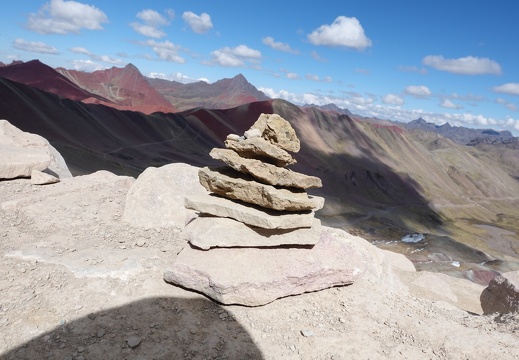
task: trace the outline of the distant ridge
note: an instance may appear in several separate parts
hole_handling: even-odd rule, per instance
[[[468,144],[479,139],[488,139],[494,142],[499,142],[514,138],[511,132],[505,130],[501,131],[497,131],[490,129],[475,129],[458,126],[452,126],[448,123],[441,125],[437,125],[426,121],[422,118],[420,118],[407,123],[403,123],[402,126],[409,130],[417,129],[434,132],[452,140],[460,144]]]
[[[330,103],[325,105],[306,104],[301,107],[305,108],[307,107],[309,108],[314,107],[324,111],[330,111],[335,112],[339,114],[347,115],[351,117],[355,117],[356,115],[354,114],[348,109],[338,107],[335,103]]]
[[[221,109],[230,108],[257,101],[271,100],[266,95],[251,84],[247,80],[241,73],[234,77],[222,79],[210,84],[202,81],[187,84],[183,84],[179,82],[153,78],[147,78],[148,82],[154,87],[167,99],[172,103],[176,105],[179,110],[186,110],[198,107],[202,107],[210,109]]]

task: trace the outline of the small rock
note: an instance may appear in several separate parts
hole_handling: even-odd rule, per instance
[[[100,329],[97,333],[97,337],[100,338],[104,336],[106,332],[105,329]]]
[[[250,129],[246,131],[245,130],[244,137],[246,139],[260,137],[262,136],[262,134],[260,130],[255,128],[256,129]]]
[[[89,315],[87,316],[90,320],[94,320],[96,317],[97,316],[93,313],[89,313],[91,314],[87,314]]]
[[[304,337],[310,337],[314,336],[314,332],[310,330],[302,330],[301,333]]]
[[[141,338],[137,336],[131,336],[127,339],[127,343],[130,348],[135,348],[140,345],[141,341]]]
[[[83,347],[78,347],[77,352],[79,353],[83,353],[85,350],[85,348]]]
[[[143,247],[146,243],[147,242],[143,239],[140,239],[136,241],[135,245],[139,247]]]

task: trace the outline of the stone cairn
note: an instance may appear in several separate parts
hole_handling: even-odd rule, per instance
[[[290,123],[277,114],[262,114],[243,137],[233,134],[227,136],[225,148],[213,148],[209,156],[225,163],[226,167],[204,167],[199,172],[200,183],[212,194],[187,196],[185,200],[186,208],[197,211],[200,215],[185,226],[184,235],[189,243],[178,255],[174,263],[163,275],[167,282],[201,292],[222,304],[263,305],[281,297],[352,283],[353,269],[344,269],[341,259],[343,250],[339,244],[322,241],[320,221],[314,217],[314,212],[324,206],[324,198],[308,195],[305,190],[323,186],[319,178],[291,171],[286,166],[297,162],[289,152],[299,152],[300,142]]]

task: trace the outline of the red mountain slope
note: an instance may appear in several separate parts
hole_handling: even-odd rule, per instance
[[[28,62],[13,62],[12,64],[0,67],[0,77],[28,85],[36,88],[45,91],[55,94],[63,98],[79,101],[83,101],[87,99],[96,97],[94,95],[75,84],[52,68],[42,63],[38,60],[33,60]],[[105,100],[98,96],[99,101]]]
[[[55,69],[61,74],[78,86],[86,90],[103,98],[107,99],[115,105],[108,105],[119,109],[136,111],[140,111],[147,114],[155,112],[173,112],[177,111],[176,107],[168,101],[154,88],[148,83],[146,79],[134,65],[129,64],[123,68],[112,67],[106,70],[101,70],[90,73],[61,68]],[[94,103],[98,104],[103,102],[96,97],[84,100],[85,103]]]

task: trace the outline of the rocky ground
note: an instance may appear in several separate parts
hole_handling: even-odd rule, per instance
[[[221,306],[199,294],[163,282],[163,272],[186,244],[181,235],[181,225],[154,227],[132,225],[123,220],[126,195],[135,179],[100,172],[90,175],[66,179],[57,184],[38,186],[25,179],[0,181],[0,359],[298,359],[519,359],[519,316],[481,315],[479,299],[483,287],[467,281],[439,274],[413,271],[402,256],[380,250],[367,243],[361,244],[373,254],[373,264],[360,280],[352,285],[280,299],[262,307]],[[351,235],[342,232],[347,241]]]

